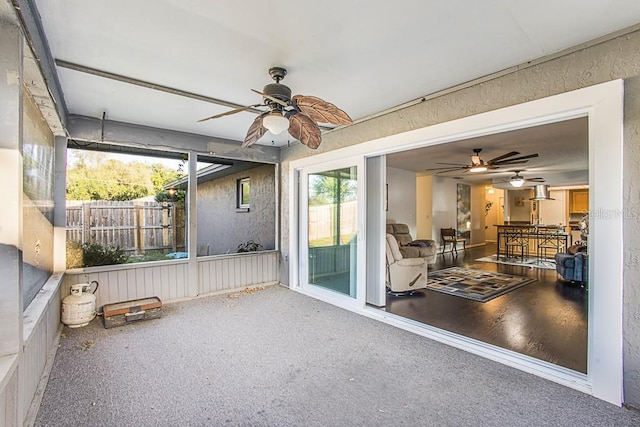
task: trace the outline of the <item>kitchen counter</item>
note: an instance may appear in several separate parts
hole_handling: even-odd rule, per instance
[[[501,259],[501,254],[507,256],[509,247],[519,246],[523,252],[532,253],[538,257],[546,256],[548,251],[557,252],[562,250],[567,251],[569,240],[569,233],[565,232],[565,227],[555,224],[551,225],[524,223],[506,223],[502,225],[494,225],[497,229],[497,259]],[[521,256],[522,252],[517,255]]]

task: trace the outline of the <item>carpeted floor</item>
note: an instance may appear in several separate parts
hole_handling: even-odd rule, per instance
[[[450,268],[434,271],[428,273],[427,289],[469,299],[480,302],[486,302],[506,293],[528,284],[535,282],[535,279],[514,275],[497,273],[474,269],[459,267],[452,267]]]
[[[36,422],[37,426],[466,426],[640,426],[640,413],[617,407],[565,387],[310,298],[279,286],[272,286],[262,290],[203,298],[166,306],[163,318],[106,330],[99,319],[80,329],[65,328]]]

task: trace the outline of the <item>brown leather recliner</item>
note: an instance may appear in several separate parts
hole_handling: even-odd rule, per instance
[[[390,223],[386,225],[386,233],[393,235],[397,241],[401,252],[404,258],[426,258],[428,263],[431,264],[435,263],[437,259],[437,246],[435,240],[422,240],[424,239],[415,240],[411,237],[408,225],[400,223]]]

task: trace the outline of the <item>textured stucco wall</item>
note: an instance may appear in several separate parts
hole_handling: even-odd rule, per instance
[[[282,251],[284,259],[288,259],[288,246],[289,232],[287,228],[290,213],[288,209],[289,161],[399,133],[566,92],[621,78],[626,80],[625,93],[625,176],[624,180],[625,196],[625,211],[638,207],[640,189],[638,165],[638,133],[640,85],[635,77],[640,75],[640,30],[533,66],[522,68],[515,72],[443,95],[412,106],[323,135],[323,142],[315,153],[298,144],[282,151]],[[630,215],[625,221],[625,270],[624,274],[625,344],[625,400],[630,406],[640,407],[640,321],[640,229],[637,220]],[[281,275],[283,283],[288,283],[288,263],[283,261]]]
[[[625,136],[624,155],[624,182],[623,186],[624,204],[624,273],[624,304],[623,308],[624,318],[623,326],[625,391],[627,403],[636,408],[640,408],[640,171],[638,167],[640,163],[640,76],[625,80],[625,119],[624,132]]]
[[[264,165],[232,175],[198,185],[198,256],[207,255],[207,245],[209,245],[209,255],[235,253],[238,245],[243,242],[251,240],[262,245],[264,249],[275,249],[275,165]],[[236,212],[236,191],[237,179],[250,178],[250,212]]]

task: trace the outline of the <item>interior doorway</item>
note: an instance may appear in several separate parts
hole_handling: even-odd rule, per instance
[[[490,301],[483,302],[466,299],[464,292],[442,294],[436,286],[420,290],[408,297],[387,296],[385,310],[403,317],[487,343],[587,375],[588,299],[588,283],[569,283],[556,274],[553,256],[556,250],[566,252],[570,237],[570,212],[567,204],[559,203],[556,210],[556,200],[533,200],[535,184],[548,186],[564,201],[564,188],[583,186],[588,188],[589,170],[588,118],[583,117],[474,138],[462,141],[386,154],[387,184],[392,188],[415,188],[414,182],[428,175],[429,181],[420,190],[431,195],[431,200],[423,201],[419,195],[411,195],[410,201],[391,198],[386,222],[407,222],[414,239],[433,239],[439,245],[440,228],[453,227],[470,248],[464,251],[440,253],[436,263],[429,265],[430,272],[452,268],[465,269],[472,275],[474,271],[483,271],[529,278],[534,281],[525,286],[516,288]],[[518,240],[522,256],[509,257],[509,264],[491,263],[507,257],[496,248],[498,242],[504,247],[505,234],[498,232],[504,222],[521,224]],[[563,246],[543,254],[538,251],[539,236],[546,236],[544,218],[554,221],[553,233],[561,233]],[[492,162],[483,159],[502,158],[506,164],[498,164],[478,173],[469,172],[469,166],[474,158],[468,154],[480,152],[482,162]],[[460,187],[466,190],[464,216],[461,223],[460,200]],[[431,211],[417,215],[421,202],[431,207]],[[515,175],[526,180],[511,186],[510,178]],[[558,150],[556,142],[563,139],[564,150]]]

